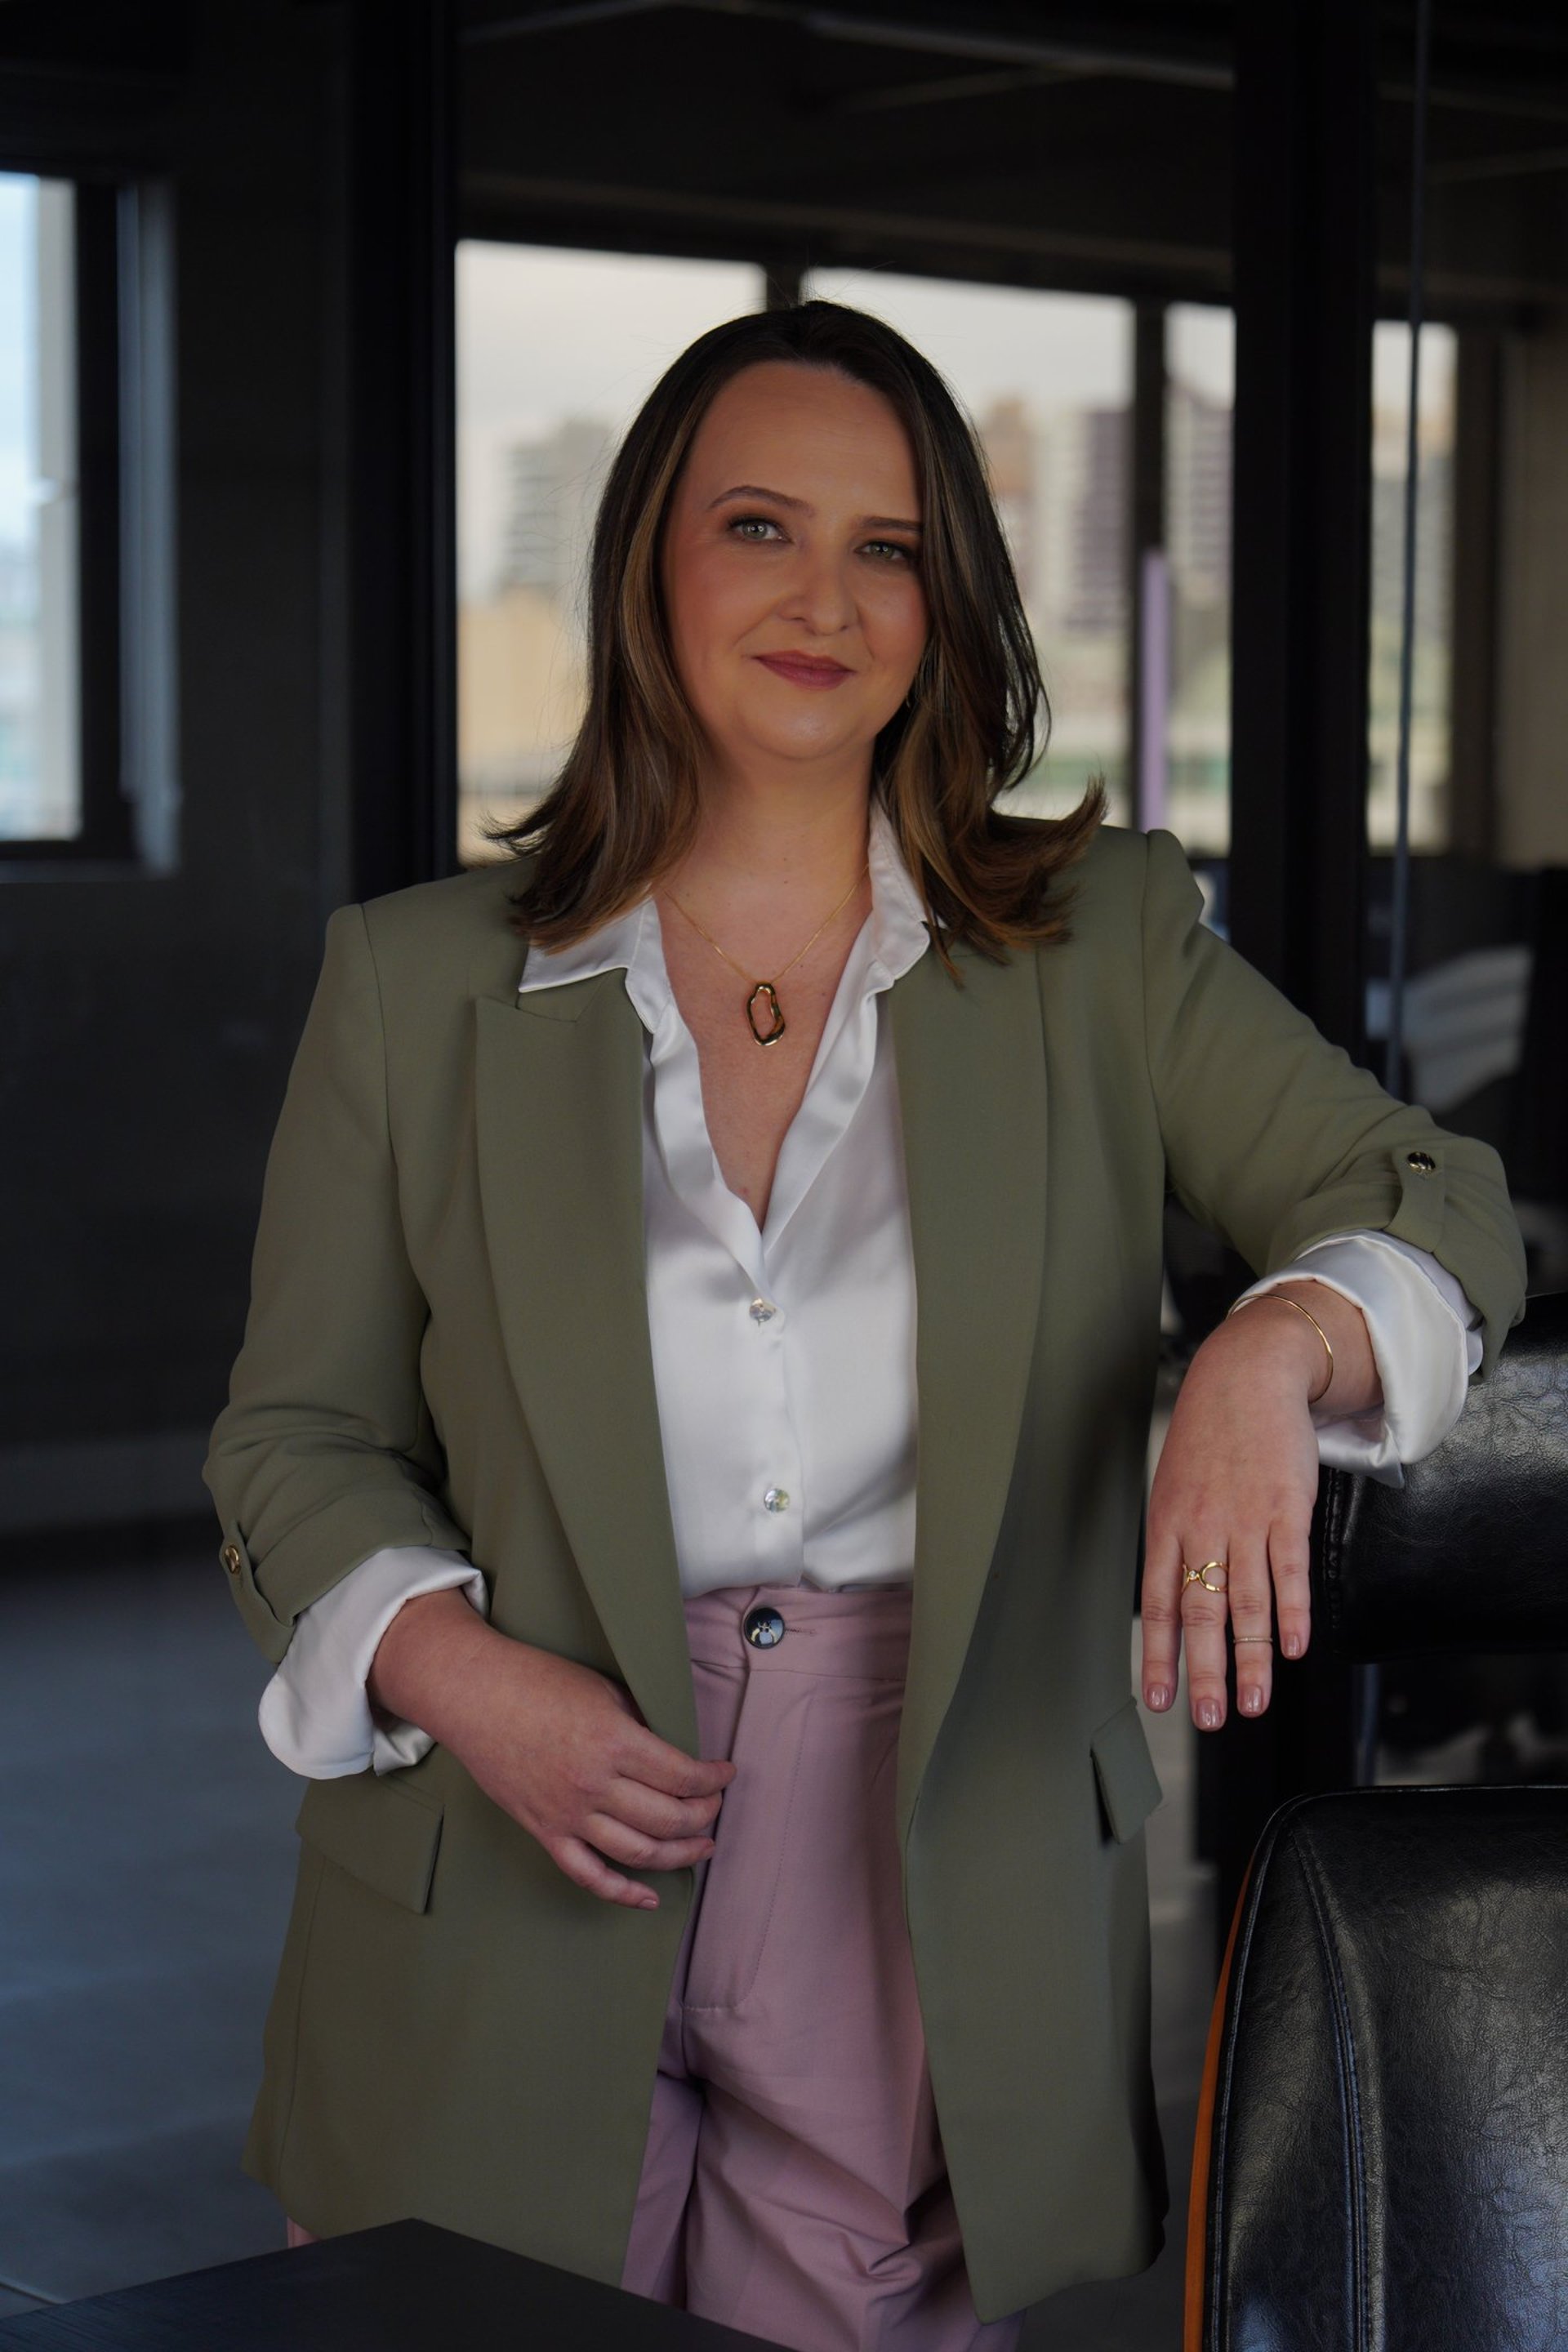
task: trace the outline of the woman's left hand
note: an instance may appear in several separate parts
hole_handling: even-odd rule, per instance
[[[1381,1386],[1363,1317],[1353,1304],[1322,1284],[1305,1280],[1279,1286],[1221,1324],[1196,1351],[1183,1381],[1151,1490],[1142,1591],[1144,1704],[1156,1712],[1169,1707],[1174,1697],[1182,1638],[1186,1637],[1191,1715],[1199,1729],[1216,1729],[1226,1716],[1226,1638],[1237,1641],[1237,1704],[1246,1716],[1261,1715],[1271,1698],[1276,1612],[1279,1649],[1287,1659],[1304,1654],[1310,1636],[1309,1536],[1320,1470],[1314,1422],[1364,1412],[1381,1404]],[[1321,1327],[1334,1352],[1331,1381],[1326,1348],[1310,1320],[1282,1301],[1295,1296]],[[1204,1571],[1204,1581],[1183,1581],[1187,1565]]]

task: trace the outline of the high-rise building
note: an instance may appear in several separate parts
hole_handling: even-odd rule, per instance
[[[593,519],[612,436],[595,418],[569,417],[546,437],[513,446],[507,457],[508,512],[503,537],[500,591],[524,586],[543,591],[563,605],[563,621],[574,621],[585,586],[585,571]]]
[[[1166,544],[1172,572],[1186,599],[1195,603],[1221,603],[1229,596],[1231,532],[1232,412],[1229,403],[1210,397],[1177,379],[1170,384],[1167,404],[1167,461]]]
[[[1037,438],[1035,425],[1023,398],[1010,395],[994,399],[978,423],[978,433],[989,467],[996,505],[1025,604],[1031,601],[1035,584],[1037,494],[1036,471]]]
[[[1075,572],[1068,624],[1076,633],[1103,635],[1126,625],[1129,588],[1128,574],[1127,489],[1129,420],[1125,408],[1091,407],[1081,412],[1082,467],[1076,505],[1074,539]]]
[[[1059,407],[1046,413],[1038,427],[1033,604],[1047,636],[1110,637],[1126,629],[1128,608],[1128,555],[1125,505],[1128,421],[1125,407]]]

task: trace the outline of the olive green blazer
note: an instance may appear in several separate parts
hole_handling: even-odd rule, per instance
[[[913,1623],[897,1787],[906,1902],[937,2106],[979,2312],[995,2317],[1073,2282],[1137,2271],[1157,2253],[1166,2196],[1151,2090],[1144,1820],[1160,1797],[1130,1682],[1130,1627],[1157,1352],[1166,1187],[1261,1271],[1344,1228],[1380,1228],[1435,1253],[1485,1316],[1483,1378],[1523,1306],[1523,1255],[1497,1154],[1392,1098],[1199,920],[1201,899],[1175,838],[1105,827],[1077,870],[1071,939],[995,963],[960,949],[961,987],[929,952],[890,989],[917,1281],[920,1421]],[[495,1626],[621,1678],[655,1731],[692,1750],[696,1726],[645,1310],[640,1166],[644,1033],[617,971],[518,997],[523,950],[504,921],[514,870],[489,868],[338,910],[268,1165],[247,1328],[205,1467],[240,1614],[269,1660],[284,1655],[298,1614],[383,1545],[463,1548],[490,1582]],[[690,1873],[671,1874],[656,1913],[611,1906],[575,1888],[439,1745],[415,1769],[308,1784],[298,1876],[246,2163],[300,2223],[327,2235],[414,2214],[599,2278],[617,2280],[635,2201],[668,1989],[691,1895]]]

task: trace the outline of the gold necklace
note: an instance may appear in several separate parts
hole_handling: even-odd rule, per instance
[[[800,961],[855,892],[868,868],[868,862],[855,877],[848,889],[799,951],[772,980],[754,980],[745,1003],[745,1014],[752,1034],[760,1045],[769,1045],[784,1035],[786,1024],[777,993],[777,983]],[[671,892],[671,901],[721,958],[742,980],[751,978],[726,952]],[[771,1026],[765,1033],[758,1029],[754,1009],[760,997],[766,1000],[771,1014]]]

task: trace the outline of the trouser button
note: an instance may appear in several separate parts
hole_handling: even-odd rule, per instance
[[[742,1632],[747,1642],[757,1648],[764,1649],[775,1646],[784,1637],[786,1629],[783,1615],[773,1606],[758,1605],[748,1611],[742,1622]]]

